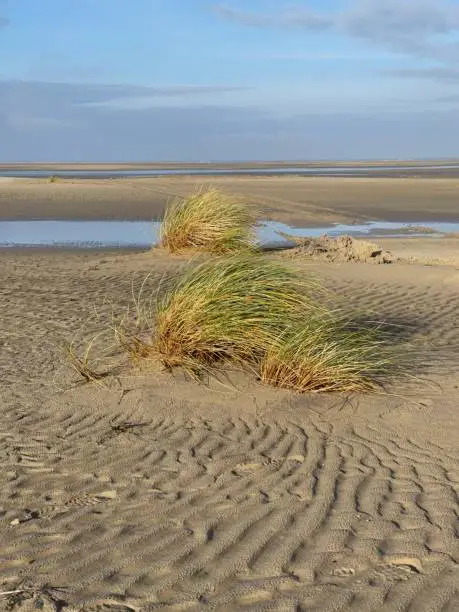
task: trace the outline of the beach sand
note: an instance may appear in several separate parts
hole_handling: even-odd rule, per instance
[[[210,184],[244,196],[250,206],[257,210],[261,219],[269,218],[299,226],[303,225],[372,220],[386,220],[420,222],[458,219],[459,178],[332,178],[310,177],[208,177],[176,176],[133,179],[63,179],[56,183],[49,183],[44,179],[20,179],[3,181],[0,186],[0,219],[129,219],[148,220],[160,218],[168,200],[176,196],[186,195],[197,186]]]
[[[459,434],[457,411],[459,400],[459,240],[418,237],[379,241],[406,260],[387,265],[295,262],[306,275],[313,271],[336,296],[351,307],[400,326],[401,335],[418,349],[409,377],[378,395],[299,395],[267,388],[248,376],[236,375],[233,387],[210,382],[207,387],[157,370],[135,374],[125,370],[108,376],[103,385],[83,384],[68,366],[60,344],[78,333],[86,320],[88,336],[102,325],[91,318],[95,308],[103,320],[130,302],[132,289],[150,272],[154,279],[184,263],[159,251],[136,252],[3,249],[0,258],[0,398],[0,609],[54,609],[95,611],[166,610],[399,611],[459,611],[459,542],[458,538]],[[419,197],[429,213],[452,214],[454,184],[438,179],[431,185],[360,182],[352,179],[346,185],[318,180],[291,179],[291,190],[282,198],[282,179],[250,180],[245,183],[278,220],[295,221],[381,217],[391,208],[409,217]],[[58,210],[65,218],[100,213],[138,218],[161,209],[166,195],[188,191],[191,181],[150,179],[150,183],[115,181],[104,187],[97,182],[85,187],[64,184],[2,185],[2,217],[47,216]]]

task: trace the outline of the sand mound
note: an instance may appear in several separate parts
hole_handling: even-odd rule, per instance
[[[305,257],[334,262],[365,262],[383,264],[395,262],[395,258],[392,254],[376,244],[365,240],[357,240],[348,235],[340,236],[335,238],[325,235],[315,238],[306,237],[306,238],[293,236],[279,232],[282,237],[298,245],[293,249],[283,252],[282,256],[290,258]]]

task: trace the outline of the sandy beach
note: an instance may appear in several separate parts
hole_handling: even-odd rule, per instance
[[[377,240],[401,259],[389,265],[294,261],[305,274],[312,272],[348,307],[398,325],[419,356],[407,378],[379,394],[297,394],[264,386],[249,376],[237,375],[230,387],[211,382],[207,387],[166,372],[114,372],[100,384],[82,384],[66,361],[61,345],[79,333],[92,334],[101,324],[91,318],[95,308],[102,319],[130,303],[132,291],[150,272],[153,286],[159,276],[182,265],[184,260],[156,250],[146,252],[39,249],[2,249],[0,256],[0,400],[0,610],[33,610],[39,597],[43,610],[104,611],[183,610],[453,612],[459,609],[458,489],[459,485],[459,237],[414,237]],[[261,219],[275,219],[295,226],[384,219],[426,224],[436,220],[459,220],[458,178],[383,178],[223,177],[198,179],[244,195]],[[0,219],[159,219],[169,197],[187,194],[198,180],[191,177],[54,182],[32,179],[0,182]]]
[[[168,201],[173,197],[186,195],[197,186],[213,185],[233,193],[241,194],[258,213],[259,219],[273,219],[298,226],[340,222],[348,223],[370,220],[385,220],[417,222],[458,220],[459,215],[457,199],[459,178],[387,178],[335,178],[284,176],[256,177],[218,177],[172,176],[163,177],[128,179],[63,179],[56,183],[48,183],[46,179],[5,179],[0,182],[0,219],[127,219],[148,220],[160,218]]]

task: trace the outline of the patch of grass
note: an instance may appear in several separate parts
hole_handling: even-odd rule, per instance
[[[333,313],[326,313],[315,317],[296,328],[290,329],[284,334],[269,348],[260,364],[260,377],[262,381],[280,388],[292,389],[301,392],[345,392],[374,391],[382,386],[383,382],[396,366],[396,356],[382,325],[352,327]]]
[[[159,364],[168,369],[179,365],[194,376],[212,370],[220,363],[247,364],[253,366],[264,354],[268,346],[294,322],[298,323],[307,312],[318,307],[314,300],[319,292],[319,284],[310,277],[301,277],[292,269],[275,260],[267,259],[260,254],[246,253],[190,261],[177,275],[163,281],[155,294],[145,290],[148,276],[134,297],[134,307],[112,326],[118,343],[136,366],[144,367]]]
[[[121,367],[120,363],[119,344],[113,337],[113,330],[111,325],[100,328],[102,317],[96,310],[93,315],[88,318],[71,338],[62,340],[60,345],[66,361],[78,375],[82,383],[95,383],[103,385],[103,380],[119,372]],[[113,311],[110,320],[115,318]]]
[[[121,317],[112,316],[110,328],[114,334],[117,344],[129,358],[130,362],[140,369],[151,366],[157,361],[154,346],[154,334],[156,315],[156,304],[157,292],[153,291],[150,285],[151,273],[143,279],[137,294],[134,288],[134,282],[131,287],[133,303],[126,310]],[[161,287],[161,281],[158,286]]]
[[[213,259],[190,265],[185,271],[166,286],[166,290],[158,302],[156,316],[156,330],[151,342],[157,356],[165,367],[181,366],[193,372],[224,362],[254,364],[262,357],[276,338],[315,307],[314,300],[319,285],[311,278],[298,276],[295,272],[276,261],[264,258],[260,255],[240,254]]]
[[[102,334],[96,334],[86,345],[84,348],[78,349],[74,338],[69,342],[64,344],[63,349],[68,362],[72,368],[85,383],[94,382],[99,382],[111,374],[111,370],[98,370],[98,364],[100,359],[92,356],[93,347],[98,338]]]
[[[255,218],[247,206],[237,198],[214,188],[200,188],[186,198],[175,199],[167,207],[160,229],[160,246],[167,249],[172,253],[179,253],[185,250],[193,250],[219,254],[251,249],[255,246],[255,240],[254,228]]]
[[[261,381],[277,387],[302,392],[345,392],[376,391],[402,371],[403,356],[408,357],[407,344],[391,326],[366,321],[362,317],[351,319],[343,305],[337,311],[325,307],[325,292],[312,276],[301,275],[290,266],[284,265],[276,259],[246,252],[230,255],[192,260],[177,274],[146,290],[149,277],[144,280],[137,294],[133,290],[134,306],[111,326],[119,345],[137,367],[150,369],[162,365],[165,369],[182,368],[194,378],[200,378],[204,374],[218,375],[220,367],[227,365],[245,368],[257,374]]]
[[[55,183],[60,182],[60,178],[58,176],[52,175],[53,176],[49,176],[47,180],[48,183]]]

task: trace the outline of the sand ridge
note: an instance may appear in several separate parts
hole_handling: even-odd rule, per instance
[[[459,299],[457,267],[396,263],[389,265],[297,263],[307,273],[313,270],[338,297],[382,318],[402,323],[419,353],[427,356],[428,369],[390,394],[377,396],[301,396],[264,387],[249,378],[237,378],[237,389],[207,388],[165,373],[111,376],[104,387],[79,384],[61,356],[58,341],[78,331],[82,320],[95,304],[102,314],[129,302],[133,275],[137,284],[150,271],[160,275],[182,263],[159,252],[133,253],[4,250],[0,261],[2,317],[0,327],[1,398],[0,425],[0,538],[1,542],[0,591],[24,589],[15,609],[55,609],[60,600],[71,610],[127,612],[131,610],[380,610],[453,611],[459,608],[459,547],[457,537],[459,458],[456,426],[459,395]],[[0,609],[14,601],[0,595]]]

